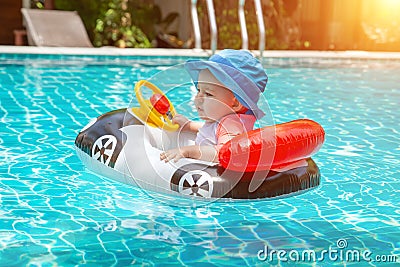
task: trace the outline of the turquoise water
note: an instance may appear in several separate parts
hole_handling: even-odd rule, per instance
[[[400,100],[400,61],[354,60],[312,60],[272,59],[264,62],[270,79],[266,96],[276,123],[306,117],[319,122],[326,129],[326,142],[314,159],[322,170],[321,187],[301,195],[273,200],[234,202],[215,202],[200,206],[184,207],[170,205],[160,201],[138,188],[134,188],[99,177],[85,169],[74,152],[74,140],[79,131],[90,119],[108,111],[128,106],[133,96],[133,84],[140,79],[147,79],[170,65],[182,63],[184,58],[44,56],[43,55],[0,55],[0,266],[124,266],[128,265],[161,266],[185,265],[190,266],[267,266],[271,264],[283,266],[374,266],[386,261],[385,266],[392,266],[400,261],[400,210],[399,183],[400,157],[398,107]],[[171,96],[172,101],[179,102],[192,97],[193,92],[184,91]],[[295,257],[307,250],[315,251],[317,262]],[[349,251],[365,255],[359,261],[347,255]],[[180,106],[183,112],[193,112],[189,104]]]

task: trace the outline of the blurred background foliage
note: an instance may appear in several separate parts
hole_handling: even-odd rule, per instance
[[[135,4],[135,6],[145,9],[149,7],[143,5],[143,7],[139,6],[141,1],[117,0],[55,0],[55,8],[61,10],[76,10],[82,18],[91,40],[96,47],[105,46],[115,46],[123,48],[128,47],[143,48],[148,47],[152,47],[151,42],[147,36],[132,18],[131,8],[129,8],[129,5]],[[151,36],[151,32],[147,33]]]
[[[140,0],[54,0],[55,8],[61,10],[76,10],[82,18],[90,38],[95,46],[108,46],[144,48],[157,46],[156,41],[157,36],[161,33],[177,34],[175,32],[169,32],[169,26],[179,17],[178,13],[174,12],[170,13],[163,17],[159,6],[152,3],[152,1]],[[41,8],[40,1],[32,0],[36,2],[36,7]]]
[[[94,32],[94,38],[93,42],[95,46],[116,46],[122,48],[144,48],[151,47],[151,44],[145,33],[137,26],[132,21],[132,15],[128,10],[128,1],[113,0],[108,3],[108,8],[105,13],[102,13],[96,21]]]
[[[261,0],[266,33],[265,49],[269,50],[278,49],[340,50],[400,51],[400,0],[354,0],[350,1],[338,0]],[[66,10],[76,10],[84,21],[88,34],[95,46],[112,45],[122,47],[162,47],[189,48],[193,46],[194,38],[190,31],[191,27],[190,22],[189,0],[181,0],[186,6],[187,10],[186,17],[180,18],[176,11],[162,16],[160,7],[153,3],[157,3],[170,10],[183,10],[183,7],[173,7],[181,1],[159,0],[45,0],[26,0],[31,2],[31,8],[42,8],[51,2],[51,8]],[[215,8],[218,30],[218,49],[227,48],[242,48],[241,34],[238,16],[238,0],[213,0]],[[254,6],[254,1],[246,0],[245,5],[245,12],[249,42],[249,49],[258,49],[259,33]],[[197,9],[199,14],[202,43],[202,48],[210,48],[210,28],[207,9],[206,0],[197,0]],[[179,30],[186,40],[181,40],[178,35]]]
[[[169,29],[170,25],[180,17],[178,13],[172,12],[163,17],[160,7],[151,0],[54,0],[55,9],[64,10],[76,10],[82,18],[90,38],[95,46],[140,47],[152,47],[159,46],[162,36],[168,35],[171,47],[182,47],[182,42],[175,31]],[[271,0],[262,2],[263,13],[266,32],[266,49],[299,49],[302,45],[300,40],[301,36],[297,13],[298,0]],[[218,49],[231,48],[238,49],[242,47],[241,34],[238,16],[238,0],[214,0],[218,31]],[[259,36],[255,10],[254,1],[246,1],[245,9],[247,28],[249,39],[249,49],[258,49]],[[202,47],[210,47],[210,36],[206,0],[199,0],[197,4],[200,22],[202,41]],[[31,6],[35,8],[43,8],[44,0],[31,0]],[[193,40],[188,40],[186,48],[190,46]]]

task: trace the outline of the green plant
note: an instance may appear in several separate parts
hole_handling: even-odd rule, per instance
[[[168,33],[177,36],[177,33],[171,30],[171,26],[179,17],[178,12],[172,12],[163,17],[159,6],[152,4],[152,1],[142,0],[55,0],[55,9],[64,10],[76,10],[82,18],[90,38],[95,46],[141,47],[151,47],[150,41],[155,40],[160,33]],[[33,5],[42,8],[44,0],[31,0]]]
[[[44,7],[44,0],[30,0],[30,8],[43,9]]]
[[[94,46],[115,46],[123,48],[127,47],[134,48],[142,48],[151,47],[151,44],[147,37],[140,28],[136,26],[132,23],[131,14],[128,10],[128,5],[127,7],[128,0],[110,0],[108,10],[96,20],[96,26],[94,30]]]
[[[84,23],[90,38],[95,46],[102,46],[106,45],[122,47],[150,47],[151,45],[147,37],[133,19],[128,9],[129,3],[131,1],[125,0],[55,0],[55,8],[61,10],[74,10],[78,12]],[[141,0],[136,0],[132,2],[138,2]],[[35,2],[40,0],[31,0]]]
[[[136,0],[129,0],[127,10],[131,15],[136,25],[143,30],[150,40],[156,39],[157,35],[161,33],[167,33],[172,35],[177,36],[176,32],[170,30],[170,26],[174,23],[173,22],[179,18],[179,13],[175,12],[168,13],[163,19],[161,10],[159,6],[157,5],[146,3],[142,3]]]

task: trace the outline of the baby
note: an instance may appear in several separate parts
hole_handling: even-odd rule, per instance
[[[223,145],[236,136],[253,129],[256,119],[260,119],[264,114],[257,105],[260,95],[265,89],[268,78],[260,62],[248,51],[226,49],[212,56],[206,61],[193,60],[186,62],[185,66],[198,90],[194,103],[200,118],[204,123],[191,121],[182,115],[178,114],[173,118],[173,122],[179,124],[182,131],[188,131],[198,133],[194,145],[175,148],[161,153],[160,158],[166,162],[172,160],[177,161],[182,158],[190,158],[213,162],[218,162],[218,151]]]

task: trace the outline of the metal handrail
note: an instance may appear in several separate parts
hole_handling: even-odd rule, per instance
[[[211,46],[212,54],[214,54],[216,50],[217,46],[217,26],[216,22],[215,13],[214,9],[213,0],[207,0],[208,13],[210,26],[211,38]]]
[[[195,38],[195,48],[197,49],[201,49],[201,37],[200,28],[197,10],[197,0],[191,0],[191,11],[192,21]]]
[[[260,0],[254,0],[257,18],[258,25],[259,31],[259,44],[260,58],[263,58],[263,52],[265,48],[265,29],[263,17],[263,14]]]
[[[259,47],[260,57],[263,58],[263,52],[265,49],[265,29],[262,8],[260,0],[254,0],[256,12],[258,28],[259,30]],[[213,0],[207,0],[207,5],[211,36],[211,46],[212,54],[214,54],[217,48],[217,27],[214,7]],[[195,37],[195,48],[201,49],[201,40],[200,27],[198,18],[197,7],[197,0],[191,0],[191,9],[192,21]],[[245,0],[239,0],[239,7],[238,12],[242,38],[242,49],[248,49],[248,36],[245,17],[244,8]]]
[[[239,18],[240,25],[242,38],[242,49],[248,49],[248,36],[246,24],[244,9],[245,0],[239,0],[238,14]]]

